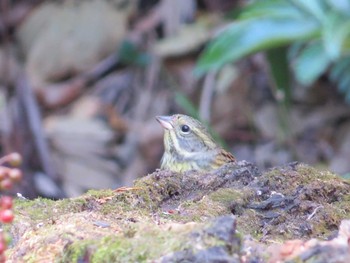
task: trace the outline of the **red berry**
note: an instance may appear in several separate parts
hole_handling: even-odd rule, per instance
[[[22,173],[19,169],[15,168],[11,169],[10,168],[9,175],[8,173],[10,179],[15,182],[17,182],[21,180],[22,178]]]
[[[13,211],[9,209],[5,209],[7,210],[1,210],[0,213],[0,221],[4,223],[11,223],[13,221],[14,217]]]
[[[11,209],[13,205],[13,202],[12,197],[7,196],[3,196],[2,198],[1,196],[0,203],[0,207],[3,209]]]
[[[12,180],[8,178],[3,179],[0,183],[0,189],[4,190],[8,190],[12,188],[13,184]]]
[[[5,254],[0,254],[0,263],[6,263],[6,258]]]
[[[0,242],[0,254],[3,254],[7,247],[7,246],[4,240]]]
[[[9,169],[6,167],[1,167],[0,165],[0,180],[1,180],[5,179],[8,175]]]

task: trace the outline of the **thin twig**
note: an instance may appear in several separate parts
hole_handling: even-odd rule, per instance
[[[28,122],[31,134],[34,140],[39,158],[41,162],[43,171],[52,179],[56,182],[58,181],[58,175],[53,166],[50,156],[49,148],[42,129],[41,115],[39,109],[36,99],[29,84],[28,80],[24,72],[18,76],[16,86],[19,98],[22,102]]]
[[[211,105],[215,88],[215,82],[216,72],[209,72],[205,77],[201,96],[199,108],[199,115],[201,120],[205,122],[209,122],[211,117],[210,115],[211,111]]]
[[[307,220],[311,220],[312,218],[320,208],[324,208],[323,207],[321,204],[320,206],[316,207],[312,213],[308,216]]]

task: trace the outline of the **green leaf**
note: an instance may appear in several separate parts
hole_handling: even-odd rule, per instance
[[[235,22],[231,24],[213,41],[209,45],[199,59],[195,72],[196,74],[201,75],[210,70],[218,70],[225,64],[229,62],[234,62],[243,57],[258,51],[279,47],[291,43],[290,42],[310,39],[320,34],[319,25],[312,20],[306,19],[294,19],[274,18],[270,19],[264,18],[266,19],[248,20],[240,22]]]
[[[348,0],[327,0],[327,2],[330,7],[338,12],[349,16],[350,12],[350,1]]]
[[[120,57],[120,61],[126,64],[137,65],[141,66],[145,66],[150,63],[149,62],[151,58],[149,55],[150,54],[142,53],[135,44],[129,41],[125,40],[126,41],[123,41],[118,51],[119,57]]]
[[[303,49],[295,60],[294,66],[293,66],[296,77],[301,84],[308,86],[310,85],[325,72],[331,62],[324,49],[321,42],[317,40],[317,42],[312,43],[307,46]]]
[[[306,13],[312,16],[321,22],[324,18],[325,17],[327,12],[326,8],[326,4],[324,0],[291,0],[291,1],[294,5],[298,7]]]
[[[243,9],[238,17],[240,19],[254,19],[267,17],[270,18],[274,17],[277,18],[301,18],[304,14],[297,8],[287,1],[275,0],[267,0],[263,1],[258,1],[253,3],[249,5],[244,9]]]
[[[343,52],[343,48],[345,45],[345,40],[349,39],[350,33],[350,22],[349,18],[342,16],[337,12],[332,11],[328,13],[324,20],[324,24],[322,32],[322,37],[324,46],[326,51],[328,55],[333,61],[339,59]]]
[[[289,60],[291,61],[298,55],[305,45],[305,43],[301,41],[297,41],[299,42],[292,43],[290,47],[289,48],[287,55]]]
[[[287,47],[280,47],[282,48],[277,48],[269,50],[266,55],[269,65],[270,70],[270,74],[278,91],[283,94],[283,100],[286,105],[289,105],[291,98],[290,75],[288,64],[287,55]]]

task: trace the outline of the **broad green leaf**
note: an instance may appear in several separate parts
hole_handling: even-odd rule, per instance
[[[288,106],[291,99],[290,78],[290,74],[288,65],[287,54],[287,47],[280,47],[282,48],[277,48],[269,50],[266,54],[269,65],[270,70],[270,74],[278,91],[283,94],[283,102]]]
[[[339,59],[343,53],[343,49],[345,41],[350,38],[350,19],[340,15],[339,13],[333,11],[328,13],[323,22],[324,26],[323,25],[322,35],[323,43],[325,50],[328,55],[333,61]]]
[[[312,84],[316,79],[320,77],[321,73],[322,75],[328,67],[330,65],[331,61],[325,52],[321,42],[319,41],[310,44],[303,49],[295,60],[294,66],[293,66],[296,77],[301,84],[308,86]]]
[[[336,11],[349,16],[350,14],[350,1],[348,0],[327,0],[328,5],[333,9],[336,10]]]
[[[290,61],[292,61],[300,52],[305,45],[306,44],[302,41],[297,41],[299,42],[292,43],[288,50],[287,56]]]
[[[266,0],[264,1],[258,1],[253,3],[249,5],[245,8],[243,10],[238,17],[240,19],[254,19],[266,17],[271,18],[273,17],[278,18],[285,18],[289,17],[290,18],[294,17],[295,18],[301,18],[304,14],[297,8],[287,1],[275,0]]]
[[[321,22],[324,18],[327,12],[327,10],[326,5],[324,0],[291,0],[291,1],[294,5],[298,7],[307,14],[311,15],[312,16]]]
[[[216,39],[212,41],[204,51],[199,60],[195,73],[201,75],[209,70],[217,70],[225,64],[229,62],[234,62],[243,57],[262,50],[283,46],[295,41],[306,40],[310,39],[320,34],[319,25],[312,20],[306,19],[290,19],[275,18],[271,19],[248,20],[240,22],[235,22],[229,25]]]

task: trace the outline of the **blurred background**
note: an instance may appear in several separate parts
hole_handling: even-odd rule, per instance
[[[163,131],[154,116],[182,113],[195,117],[206,123],[214,138],[241,160],[247,160],[255,163],[262,169],[297,161],[329,169],[345,177],[350,176],[350,0],[263,0],[259,1],[237,0],[46,0],[0,0],[0,101],[1,113],[0,124],[1,154],[19,152],[23,158],[23,182],[14,190],[29,198],[40,196],[55,198],[78,196],[89,189],[114,188],[132,185],[132,181],[157,169],[163,152]]]

